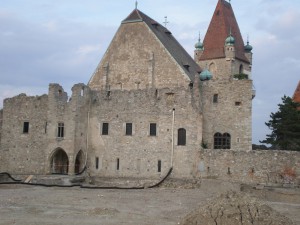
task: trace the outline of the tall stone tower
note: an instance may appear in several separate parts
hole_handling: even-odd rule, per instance
[[[231,4],[224,0],[219,0],[203,42],[199,39],[195,46],[195,61],[204,69],[200,75],[202,92],[203,128],[203,142],[208,148],[217,149],[251,150],[252,140],[251,116],[252,112],[252,100],[254,96],[252,88],[251,72],[252,62],[252,47],[248,42],[245,46],[242,37]]]

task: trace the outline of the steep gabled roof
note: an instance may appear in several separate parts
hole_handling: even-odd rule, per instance
[[[122,21],[123,25],[125,23],[144,22],[150,29],[155,35],[162,44],[181,67],[186,73],[193,82],[194,76],[202,71],[199,66],[193,59],[180,44],[173,36],[171,32],[165,27],[160,24],[142,12],[137,9],[135,9],[126,19]]]
[[[300,80],[298,84],[298,85],[294,93],[293,97],[293,101],[296,102],[300,103]]]
[[[204,51],[200,59],[201,60],[205,60],[219,58],[225,58],[224,46],[226,38],[228,37],[231,29],[232,36],[235,38],[235,46],[236,58],[246,62],[250,61],[245,57],[244,44],[232,7],[230,3],[224,0],[219,0],[212,18],[203,43],[204,45]]]

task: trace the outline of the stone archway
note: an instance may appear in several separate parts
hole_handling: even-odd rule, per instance
[[[69,161],[68,157],[66,153],[63,149],[59,148],[55,150],[50,160],[51,169],[51,173],[54,174],[68,174]]]
[[[75,161],[75,174],[77,174],[81,172],[84,166],[84,154],[82,150],[81,150],[77,153]]]

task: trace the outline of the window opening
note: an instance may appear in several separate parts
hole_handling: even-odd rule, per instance
[[[99,157],[96,157],[95,160],[95,168],[98,169],[99,169]]]
[[[45,135],[47,132],[47,126],[48,126],[47,122],[45,122]]]
[[[126,123],[126,135],[130,136],[131,134],[132,136],[132,123]]]
[[[243,65],[241,64],[239,68],[239,74],[242,74],[243,72]]]
[[[29,133],[29,122],[24,122],[23,125],[23,133],[25,134]]]
[[[150,123],[150,136],[156,136],[156,123]]]
[[[161,172],[161,168],[162,164],[161,165],[161,160],[158,160],[158,172]]]
[[[103,123],[102,126],[102,135],[108,135],[109,125],[108,123]]]
[[[57,137],[61,137],[60,138],[64,137],[64,123],[58,123],[58,132]]]
[[[186,144],[186,130],[184,128],[180,128],[179,130],[178,128],[178,145],[185,146]]]
[[[218,103],[218,94],[214,94],[213,97],[213,103]]]
[[[117,168],[115,169],[119,170],[120,168],[120,160],[121,159],[117,158]]]
[[[235,106],[241,106],[241,102],[235,102]]]
[[[220,133],[216,133],[214,136],[214,149],[230,149],[231,147],[231,138],[230,134],[226,133],[223,134],[223,135]]]

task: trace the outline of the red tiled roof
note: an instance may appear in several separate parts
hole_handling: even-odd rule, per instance
[[[294,93],[293,97],[293,101],[296,102],[300,103],[300,80],[298,84],[298,85]]]
[[[212,18],[203,43],[204,45],[204,51],[200,59],[201,60],[205,60],[217,58],[225,58],[225,54],[224,50],[225,40],[229,35],[230,29],[232,34],[235,39],[235,44],[236,58],[248,62],[250,61],[245,57],[244,44],[239,28],[239,27],[234,14],[231,4],[224,0],[219,0]]]

